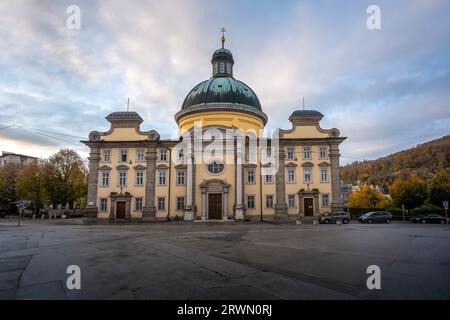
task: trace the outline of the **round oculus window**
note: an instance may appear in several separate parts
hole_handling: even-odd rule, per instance
[[[224,169],[224,164],[216,161],[213,162],[207,165],[208,171],[213,174],[220,174]]]

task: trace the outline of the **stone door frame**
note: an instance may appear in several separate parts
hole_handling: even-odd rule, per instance
[[[131,201],[133,196],[129,193],[128,192],[122,193],[118,193],[114,192],[110,194],[111,203],[109,219],[113,221],[117,221],[116,217],[117,211],[117,202],[125,202],[125,220],[130,220],[131,218]]]
[[[298,192],[299,200],[299,214],[298,212],[299,219],[305,217],[304,206],[304,199],[307,198],[313,198],[313,217],[317,217],[320,215],[319,204],[319,195],[320,193],[318,189],[309,190],[305,190],[303,189]]]
[[[224,180],[218,179],[212,179],[203,181],[200,185],[202,196],[202,205],[201,220],[209,220],[209,194],[222,194],[222,219],[227,221],[228,217],[228,204],[230,184]]]

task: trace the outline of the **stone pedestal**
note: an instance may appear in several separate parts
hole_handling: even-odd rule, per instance
[[[187,206],[184,211],[184,216],[183,220],[186,221],[193,221],[194,219],[194,208],[191,206]]]
[[[237,207],[236,205],[235,214],[235,220],[238,221],[243,221],[244,219],[244,209],[242,205],[238,205]]]
[[[86,223],[93,223],[97,222],[98,208],[95,206],[88,206],[84,209],[83,210],[83,222]]]
[[[277,221],[284,221],[288,220],[288,208],[286,204],[280,203],[275,205],[275,211],[274,220]]]
[[[156,222],[156,208],[154,207],[144,207],[143,209],[143,213],[142,222],[149,222],[151,223]]]

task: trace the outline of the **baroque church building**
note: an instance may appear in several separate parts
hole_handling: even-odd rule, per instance
[[[212,59],[212,77],[195,86],[188,94],[175,118],[180,131],[180,140],[163,140],[155,130],[146,132],[139,130],[143,120],[137,112],[113,112],[105,118],[112,125],[107,132],[92,131],[89,135],[89,141],[81,141],[90,148],[89,165],[88,199],[84,214],[88,220],[123,220],[148,222],[174,220],[233,220],[237,221],[266,219],[285,220],[300,220],[343,209],[340,185],[339,160],[339,145],[345,140],[337,129],[322,129],[319,124],[323,116],[320,112],[312,110],[296,110],[289,118],[291,129],[278,131],[277,140],[262,138],[262,132],[268,120],[254,91],[244,83],[234,78],[233,73],[234,60],[231,52],[224,48],[224,37],[222,37],[222,47],[214,52]],[[196,126],[203,132],[207,130],[224,134],[224,144],[231,145],[225,152],[231,161],[225,161],[223,154],[214,151],[203,157],[192,147],[196,142]],[[257,137],[256,155],[250,155],[249,148],[238,148],[236,131],[251,132]],[[274,172],[265,170],[274,162],[278,163]],[[205,151],[207,144],[204,140],[200,142],[200,151]],[[248,139],[244,139],[244,146],[248,147]]]

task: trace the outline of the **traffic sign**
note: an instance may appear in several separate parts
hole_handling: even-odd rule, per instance
[[[25,201],[24,200],[20,200],[19,203],[19,207],[20,209],[24,209],[25,207]]]
[[[443,201],[442,204],[443,202],[443,206],[445,210],[448,210],[448,206],[449,202],[447,201]]]

